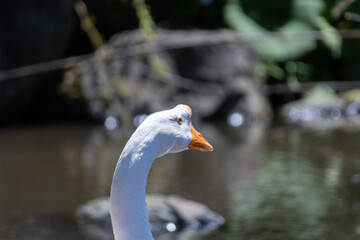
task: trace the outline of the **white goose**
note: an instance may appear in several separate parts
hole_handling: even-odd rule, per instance
[[[183,151],[187,149],[195,149],[205,151],[212,151],[213,147],[204,139],[202,135],[195,130],[191,122],[192,111],[187,105],[179,105],[174,108],[169,110],[159,112],[149,115],[133,134],[125,146],[117,164],[114,174],[111,188],[110,203],[110,212],[115,240],[153,240],[147,213],[145,195],[148,173],[155,159],[168,153],[173,153]]]

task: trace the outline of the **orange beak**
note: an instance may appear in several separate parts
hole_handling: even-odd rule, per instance
[[[212,151],[213,149],[213,148],[204,138],[200,133],[196,130],[195,129],[191,123],[191,127],[192,141],[188,144],[189,149],[192,149],[204,151]]]

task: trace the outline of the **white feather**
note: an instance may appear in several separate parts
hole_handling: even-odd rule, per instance
[[[144,121],[133,134],[124,148],[116,167],[111,188],[110,205],[110,211],[115,237],[116,240],[153,240],[151,232],[146,208],[145,195],[148,174],[155,159],[168,153],[179,152],[187,149],[192,138],[189,108],[185,105],[179,105],[172,109],[155,113],[147,117]],[[182,116],[183,122],[177,121]]]

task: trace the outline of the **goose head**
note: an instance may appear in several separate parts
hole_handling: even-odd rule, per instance
[[[156,157],[162,156],[168,153],[174,153],[190,149],[194,149],[204,151],[212,151],[213,147],[206,141],[200,133],[196,131],[191,122],[192,110],[186,105],[178,105],[175,108],[151,114],[145,119],[135,131],[125,146],[115,170],[111,189],[110,206],[110,210],[115,237],[116,240],[121,239],[125,240],[132,239],[153,240],[151,233],[146,210],[145,197],[145,192],[147,181],[147,177],[152,164]]]
[[[192,111],[190,107],[186,105],[181,104],[172,109],[154,113],[148,116],[136,131],[140,133],[151,132],[151,138],[156,143],[158,150],[157,157],[170,153],[174,153],[190,149],[205,151],[211,151],[214,149],[194,127],[191,121]],[[138,136],[144,135],[143,133]]]

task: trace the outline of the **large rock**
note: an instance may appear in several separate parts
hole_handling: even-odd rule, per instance
[[[224,223],[224,218],[210,210],[205,206],[199,203],[188,200],[175,196],[171,196],[151,195],[146,198],[148,214],[153,234],[158,239],[179,239],[183,234],[195,236],[205,234],[216,228]],[[113,237],[111,222],[109,211],[109,198],[105,197],[91,201],[79,207],[76,213],[78,223],[81,229],[89,236],[101,239],[112,239]]]
[[[91,57],[78,65],[66,75],[66,82],[71,86],[80,86],[81,93],[88,100],[93,114],[101,119],[111,115],[124,120],[131,114],[148,113],[172,107],[180,103],[188,104],[193,108],[197,116],[213,118],[226,118],[228,114],[235,111],[243,113],[253,119],[263,119],[269,116],[269,107],[261,91],[262,82],[256,72],[256,68],[260,61],[258,56],[249,44],[238,35],[228,30],[210,31],[180,31],[158,30],[156,43],[144,46],[142,36],[139,31],[126,32],[113,37],[108,44],[98,51]],[[171,73],[159,70],[164,68],[164,62]],[[154,54],[145,54],[150,51]]]

